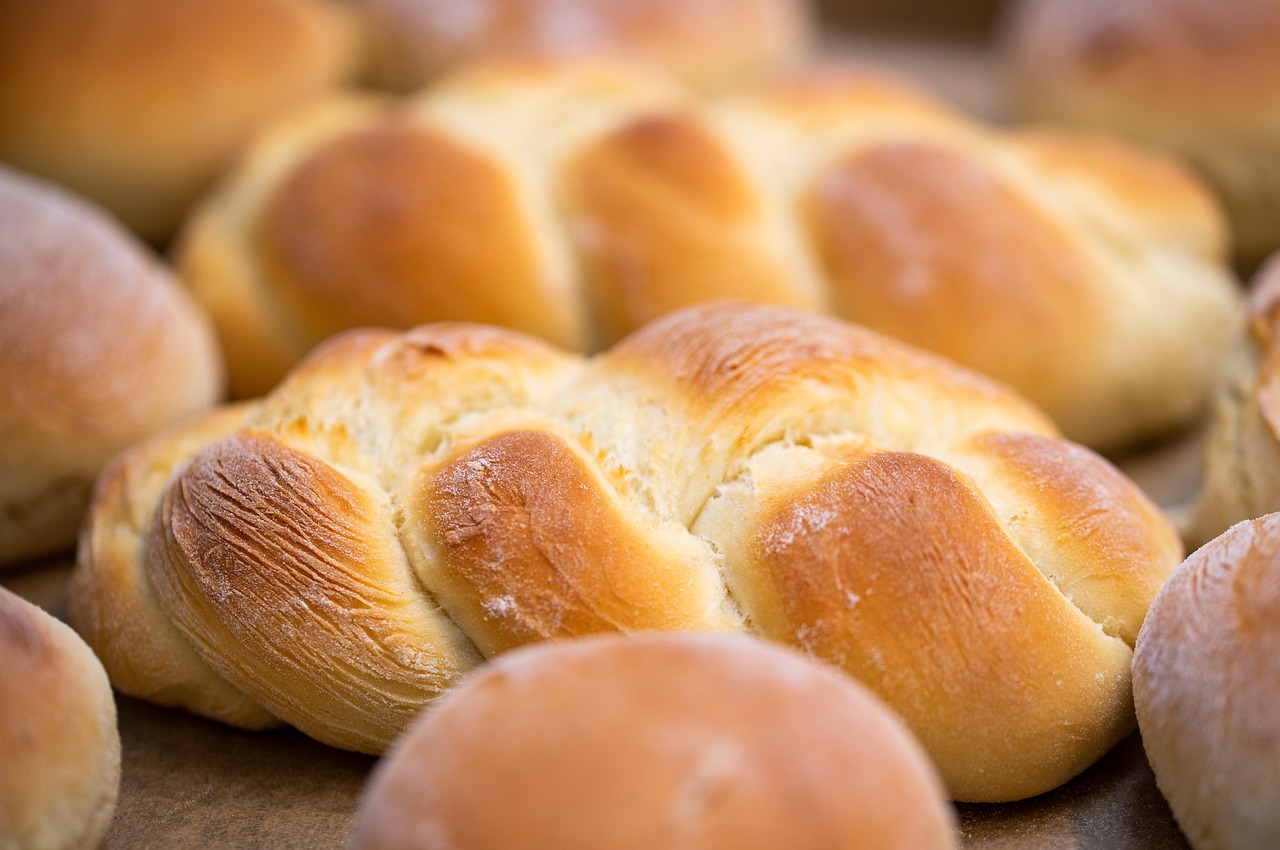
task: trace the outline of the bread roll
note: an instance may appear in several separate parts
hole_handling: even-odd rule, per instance
[[[75,632],[46,612],[0,586],[0,767],[0,846],[30,850],[91,850],[98,846],[114,815],[120,778],[121,754],[114,699],[104,668]]]
[[[812,33],[811,9],[807,0],[443,0],[366,0],[374,73],[383,84],[410,90],[460,66],[510,56],[619,56],[658,66],[699,91],[720,91],[775,72],[799,59],[808,49]]]
[[[208,317],[155,257],[100,209],[57,188],[0,166],[0,565],[72,546],[95,476],[115,453],[148,433],[213,404],[223,391],[223,365]]]
[[[952,813],[933,767],[897,717],[863,687],[795,653],[743,638],[650,635],[630,638],[604,637],[548,644],[507,655],[467,680],[449,698],[417,720],[373,774],[363,793],[354,828],[352,848],[491,850],[548,847],[571,850],[679,847],[691,850],[746,850],[750,848],[925,850],[956,847]]]
[[[327,0],[219,0],[216,8],[193,0],[18,0],[0,4],[0,160],[63,184],[99,202],[147,240],[160,243],[174,231],[191,204],[246,140],[277,112],[314,95],[352,71],[356,55],[355,22],[348,10]]]
[[[1199,547],[1239,522],[1280,510],[1280,254],[1257,274],[1248,306],[1249,331],[1242,334],[1234,347],[1215,397],[1203,460],[1203,475],[1182,532],[1190,545]]]
[[[1143,742],[1159,786],[1192,846],[1198,850],[1237,850],[1280,846],[1280,719],[1275,710],[1280,672],[1280,513],[1237,524],[1190,556],[1159,593],[1141,631],[1134,658],[1134,693]]]
[[[1280,6],[1271,0],[1128,0],[1120,4],[1103,0],[1021,0],[1006,27],[1010,74],[1019,118],[1100,129],[1173,152],[1194,164],[1224,201],[1231,225],[1234,252],[1242,263],[1251,267],[1280,245],[1280,64],[1274,59],[1280,48]]]
[[[325,343],[247,413],[244,426],[201,447],[156,441],[131,453],[97,493],[84,541],[116,538],[117,546],[81,548],[74,611],[109,606],[114,613],[87,634],[110,670],[145,671],[151,643],[135,642],[125,625],[155,619],[139,593],[111,594],[112,574],[145,575],[157,607],[204,663],[182,683],[206,715],[244,726],[243,716],[216,708],[228,686],[290,725],[334,746],[379,753],[426,707],[485,659],[528,643],[605,632],[682,631],[749,632],[801,648],[862,680],[901,714],[936,762],[952,795],[967,800],[1010,800],[1042,793],[1074,776],[1134,728],[1129,677],[1131,646],[1150,600],[1182,555],[1174,529],[1132,483],[1096,454],[1061,439],[1044,415],[999,385],[930,355],[836,320],[782,308],[719,302],[672,313],[590,360],[499,327],[443,323],[408,331],[352,330]]]
[[[699,301],[730,297],[833,313],[889,333],[1011,383],[1047,411],[1072,438],[1113,450],[1196,418],[1238,321],[1238,289],[1225,266],[1219,213],[1202,186],[1169,160],[1097,139],[999,132],[979,126],[899,83],[852,68],[817,70],[712,104],[693,104],[655,78],[612,65],[519,62],[459,74],[407,102],[330,99],[277,124],[187,228],[177,262],[214,317],[230,358],[231,390],[240,397],[264,393],[316,342],[342,327],[459,320],[501,323],[577,350],[596,350],[662,313]]]

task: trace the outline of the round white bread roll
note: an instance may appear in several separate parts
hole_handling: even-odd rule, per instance
[[[812,31],[811,11],[808,0],[365,0],[373,70],[377,80],[392,87],[411,90],[444,72],[474,62],[513,56],[603,56],[622,57],[660,67],[694,88],[705,91],[719,91],[774,72],[798,59],[808,49]]]
[[[169,236],[196,197],[252,133],[282,109],[295,104],[350,74],[356,58],[356,21],[349,11],[327,0],[219,0],[216,7],[187,0],[42,0],[0,3],[0,160],[64,184],[102,204],[143,237],[157,242]]]
[[[361,798],[352,845],[360,850],[532,850],[638,850],[670,846],[692,850],[748,850],[785,847],[794,850],[931,850],[954,847],[953,814],[936,771],[899,719],[866,688],[793,651],[743,637],[655,635],[626,638],[615,636],[553,643],[512,653],[467,680],[444,703],[424,713],[376,769]]]
[[[1159,147],[1189,159],[1210,182],[1224,202],[1231,223],[1233,247],[1242,264],[1252,265],[1280,246],[1280,61],[1280,5],[1272,0],[1127,0],[1022,0],[1006,24],[1012,91],[1020,118],[1108,130],[1139,142]]]
[[[0,565],[72,546],[95,477],[113,455],[149,432],[214,403],[222,395],[223,362],[209,320],[167,269],[140,242],[95,206],[60,189],[0,166]]]
[[[88,850],[98,846],[114,815],[120,779],[121,754],[114,699],[105,671],[89,647],[69,626],[8,590],[0,586],[0,847],[22,850]]]
[[[1159,787],[1195,850],[1250,850],[1280,846],[1280,714],[1276,710],[1280,677],[1280,513],[1237,524],[1190,556],[1159,593],[1140,632],[1134,658],[1134,696],[1143,742]]]

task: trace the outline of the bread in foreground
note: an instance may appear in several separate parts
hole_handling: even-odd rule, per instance
[[[98,626],[82,630],[110,670],[147,671],[150,649],[127,638],[135,630],[179,636],[203,663],[183,681],[185,706],[225,722],[262,726],[272,715],[335,747],[380,753],[417,715],[484,660],[527,643],[606,632],[749,632],[801,648],[862,680],[904,717],[959,800],[1013,800],[1043,792],[1074,776],[1132,730],[1130,650],[1150,600],[1182,555],[1168,519],[1105,459],[1062,439],[1043,413],[988,379],[864,329],[801,311],[719,301],[670,314],[589,360],[504,328],[444,323],[408,331],[354,330],[328,341],[219,439],[178,450],[161,439],[137,450],[106,474],[87,527],[73,584],[75,624],[91,611]],[[154,606],[104,589],[116,571],[138,575]],[[117,687],[162,702],[174,692],[171,676],[161,686],[120,676]],[[104,534],[120,538],[112,548],[92,545]],[[224,713],[227,691],[245,698]],[[247,724],[244,703],[262,709]]]
[[[118,451],[151,432],[208,407],[223,397],[223,361],[207,315],[159,259],[98,206],[57,187],[0,165],[0,565],[72,547],[96,475]]]
[[[1280,844],[1280,719],[1275,710],[1277,684],[1280,680],[1280,514],[1273,513],[1237,524],[1192,554],[1160,591],[1141,630],[1134,658],[1134,692],[1143,742],[1158,785],[1190,843],[1197,850],[1241,850]]]
[[[546,847],[574,850],[680,847],[690,850],[746,850],[750,848],[932,850],[955,847],[954,817],[935,769],[898,718],[867,689],[795,652],[744,637],[649,634],[552,642],[508,654],[469,677],[448,697],[417,720],[378,766],[363,791],[353,833],[352,848],[436,848],[499,850]]]
[[[120,779],[121,753],[114,698],[107,675],[87,644],[69,626],[8,590],[0,586],[0,767],[0,846],[37,850],[91,850],[98,846],[111,821],[115,809]]]
[[[457,73],[405,101],[348,95],[326,99],[276,122],[185,227],[175,262],[213,316],[229,360],[231,392],[245,398],[267,391],[315,342],[357,324],[398,327],[445,319],[503,324],[578,351],[595,351],[669,310],[716,298],[749,300],[838,315],[936,352],[1011,384],[1050,414],[1068,436],[1097,448],[1115,449],[1166,433],[1200,414],[1229,342],[1238,332],[1240,296],[1225,262],[1225,226],[1211,195],[1185,168],[1162,156],[1099,138],[996,130],[969,120],[901,82],[852,66],[807,69],[729,97],[697,102],[662,78],[613,64],[542,61],[490,65]]]

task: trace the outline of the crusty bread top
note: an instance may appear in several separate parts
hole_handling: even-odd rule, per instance
[[[363,794],[354,829],[353,848],[416,850],[447,845],[458,849],[546,847],[573,850],[679,847],[691,850],[739,850],[787,847],[797,850],[942,850],[956,845],[951,812],[933,768],[898,720],[869,691],[796,653],[750,639],[686,635],[649,635],[564,641],[511,653],[471,678],[438,707],[425,712],[374,773]]]
[[[1043,414],[992,380],[853,325],[779,307],[718,302],[671,313],[589,360],[501,327],[454,324],[346,332],[323,344],[236,424],[211,427],[209,440],[158,441],[123,458],[98,494],[73,588],[97,623],[146,623],[149,635],[180,636],[204,662],[187,676],[167,667],[162,685],[139,676],[154,645],[94,631],[94,646],[137,696],[165,701],[183,687],[182,704],[229,723],[258,723],[225,699],[229,689],[326,743],[377,752],[481,660],[529,642],[601,632],[748,631],[796,646],[847,669],[887,698],[933,755],[952,793],[963,799],[1006,800],[1039,793],[1068,779],[1132,729],[1129,650],[1147,605],[1182,553],[1170,524],[1136,487],[1096,454],[1062,440]],[[150,589],[142,594],[110,591],[116,572]]]

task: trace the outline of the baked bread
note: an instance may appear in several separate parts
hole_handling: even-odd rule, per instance
[[[504,324],[576,350],[596,350],[662,313],[698,301],[727,297],[829,312],[869,325],[1011,383],[1048,412],[1070,437],[1109,450],[1168,430],[1200,414],[1209,385],[1238,322],[1238,288],[1225,266],[1219,213],[1199,183],[1170,161],[1099,139],[1001,132],[981,127],[901,84],[853,67],[817,69],[713,104],[691,103],[663,81],[630,69],[581,63],[514,63],[459,74],[411,100],[394,102],[351,96],[326,100],[280,122],[252,148],[242,166],[194,216],[176,257],[181,273],[212,312],[228,354],[233,395],[265,393],[316,342],[343,327],[462,320]]]
[[[1140,634],[1134,658],[1134,693],[1144,746],[1159,787],[1192,846],[1198,850],[1239,850],[1280,846],[1280,719],[1275,711],[1277,684],[1280,680],[1280,514],[1271,514],[1235,525],[1190,556],[1158,594]]]
[[[448,0],[363,0],[368,26],[372,69],[376,80],[395,89],[411,90],[459,67],[502,57],[558,56],[627,58],[659,67],[697,90],[718,92],[779,71],[809,51],[813,33],[812,12],[808,0]]]
[[[425,850],[445,846],[459,850],[507,850],[554,847],[560,850],[618,850],[677,847],[689,850],[740,850],[788,847],[797,850],[940,850],[955,847],[953,815],[935,770],[897,717],[866,689],[795,652],[744,638],[697,635],[650,635],[555,642],[508,654],[468,679],[438,706],[424,713],[375,770],[360,799],[351,846],[360,850]]]
[[[1183,524],[1183,536],[1193,548],[1204,544],[1239,522],[1280,510],[1280,255],[1262,268],[1254,281],[1248,306],[1248,332],[1242,333],[1232,351],[1214,401],[1203,458],[1202,475],[1193,504]]]
[[[250,406],[243,426],[199,449],[158,441],[121,457],[104,476],[80,548],[73,612],[115,605],[91,628],[72,616],[122,690],[145,699],[166,699],[175,684],[114,675],[151,667],[150,644],[129,635],[163,616],[207,665],[188,676],[186,704],[214,719],[243,724],[209,688],[210,668],[262,711],[334,746],[379,753],[427,706],[486,658],[530,642],[602,632],[681,631],[752,632],[841,666],[885,699],[923,742],[955,797],[1004,801],[1038,794],[1071,778],[1134,728],[1129,677],[1131,646],[1150,600],[1182,556],[1169,522],[1128,479],[1096,454],[1060,438],[1043,413],[984,377],[856,326],[786,308],[718,302],[671,313],[589,361],[494,325],[436,324],[403,333],[373,329],[346,332],[323,344],[272,393]],[[151,608],[107,588],[116,569],[146,578]],[[118,535],[117,546],[91,545],[105,535]]]
[[[1280,48],[1280,6],[1272,0],[1125,0],[1026,0],[1014,5],[1005,36],[1015,111],[1019,118],[1115,132],[1134,141],[1166,149],[1192,162],[1225,202],[1236,254],[1243,265],[1252,266],[1280,244],[1280,64],[1274,59]]]
[[[215,14],[207,4],[185,0],[20,0],[0,4],[0,161],[61,183],[99,202],[147,240],[159,243],[171,235],[197,197],[248,138],[279,111],[312,96],[353,72],[357,58],[357,20],[342,4],[325,0],[219,0]]]
[[[162,264],[140,242],[95,206],[60,189],[0,166],[0,565],[71,547],[95,477],[113,455],[144,435],[218,401],[224,388],[222,359],[207,316]]]
[[[30,850],[90,850],[97,847],[112,820],[120,781],[121,753],[114,699],[105,670],[85,643],[67,625],[8,590],[0,586],[0,766],[0,846]]]

